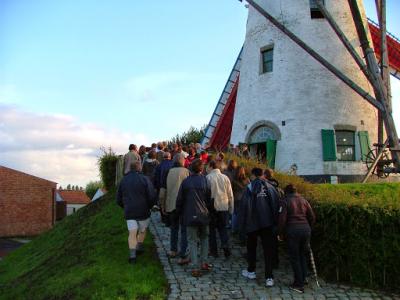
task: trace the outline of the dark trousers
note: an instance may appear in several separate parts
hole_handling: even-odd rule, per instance
[[[176,213],[175,209],[174,211],[169,214],[170,220],[170,232],[171,230],[170,237],[170,250],[174,252],[178,252],[178,244],[179,230],[180,232],[180,247],[179,254],[178,254],[181,258],[185,258],[188,245],[187,237],[187,233],[186,226],[183,225],[182,220]]]
[[[253,232],[247,233],[247,248],[248,272],[255,272],[256,268],[256,261],[257,247],[258,237],[262,238],[261,239],[264,256],[265,266],[265,278],[273,278],[272,270],[273,250],[273,230],[272,227],[264,228]]]
[[[290,262],[293,269],[294,275],[294,285],[298,287],[303,287],[304,283],[307,273],[307,255],[309,252],[309,247],[311,232],[310,228],[307,226],[301,226],[297,227],[288,228],[287,233],[287,242]]]
[[[228,211],[218,211],[212,213],[211,221],[209,227],[209,246],[210,252],[214,253],[218,253],[217,238],[217,230],[221,241],[221,248],[229,248],[229,238],[227,226],[229,217]]]
[[[276,229],[274,229],[273,234],[273,241],[272,245],[273,251],[273,256],[272,263],[273,269],[278,269],[279,265],[279,243]]]

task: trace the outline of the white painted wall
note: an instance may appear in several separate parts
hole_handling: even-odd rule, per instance
[[[72,214],[78,210],[79,209],[85,206],[84,204],[67,204],[67,216]]]
[[[321,129],[333,129],[336,124],[354,125],[358,130],[368,130],[371,142],[376,142],[377,111],[373,107],[316,61],[251,7],[249,12],[237,100],[231,138],[231,143],[236,145],[241,142],[246,142],[246,135],[253,124],[263,120],[272,122],[280,129],[281,139],[277,145],[276,170],[288,171],[292,163],[298,166],[297,175],[320,175],[324,174],[343,175],[365,174],[366,168],[362,162],[324,162],[322,158],[322,148]],[[309,45],[367,91],[373,95],[373,91],[364,76],[334,33],[325,19],[311,19],[310,14],[309,0],[261,0],[257,2]],[[358,47],[360,53],[359,43],[347,0],[325,0],[326,6],[354,46]],[[260,74],[261,47],[274,45],[273,73]],[[360,0],[362,11],[365,17],[364,9]],[[282,126],[282,121],[286,121],[286,126]]]

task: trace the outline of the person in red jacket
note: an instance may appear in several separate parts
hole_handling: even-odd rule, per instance
[[[294,281],[290,288],[295,291],[300,293],[304,293],[304,287],[307,271],[307,261],[306,256],[309,252],[309,246],[311,234],[311,227],[315,222],[315,215],[308,201],[298,194],[294,185],[290,184],[284,188],[285,195],[284,199],[281,201],[279,211],[279,221],[278,230],[281,237],[284,232],[286,236],[290,261],[294,274]]]

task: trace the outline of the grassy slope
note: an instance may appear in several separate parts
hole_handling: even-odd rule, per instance
[[[128,265],[127,231],[122,211],[114,202],[115,193],[111,192],[96,202],[89,205],[56,225],[54,229],[36,238],[30,243],[10,254],[4,261],[0,262],[0,299],[162,299],[166,297],[167,285],[161,265],[157,257],[156,250],[150,236],[146,239],[145,244],[146,253],[139,257],[138,262],[135,266]]]

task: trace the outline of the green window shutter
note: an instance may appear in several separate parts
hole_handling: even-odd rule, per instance
[[[358,133],[360,145],[361,155],[361,160],[364,161],[365,161],[370,150],[370,143],[369,138],[368,131],[359,131]]]
[[[275,168],[275,164],[276,150],[277,141],[275,140],[267,140],[266,144],[267,154],[267,159],[268,167],[272,168],[273,169]]]
[[[321,131],[322,135],[323,155],[323,160],[326,161],[336,161],[336,142],[334,130],[330,130],[322,129]]]

